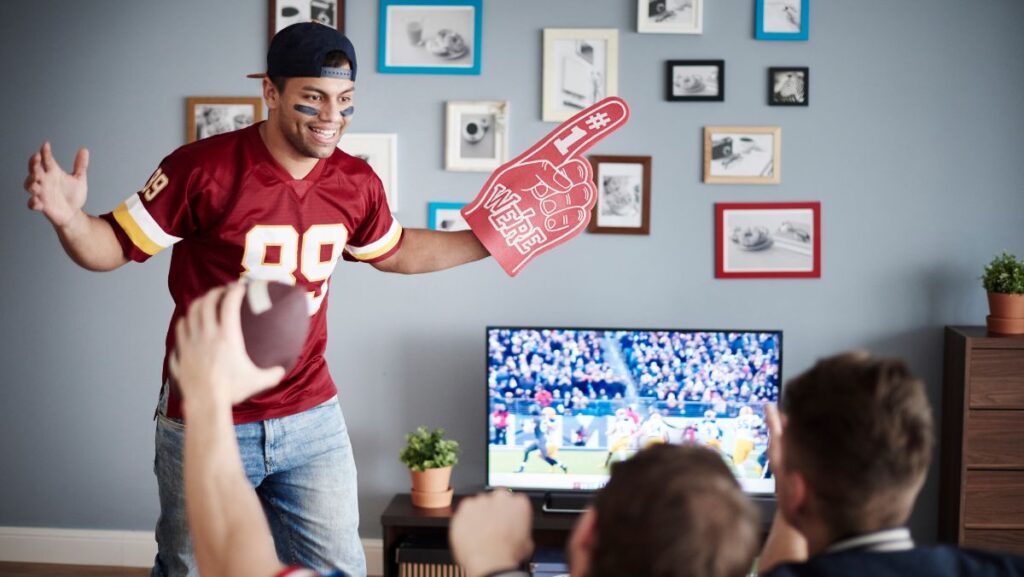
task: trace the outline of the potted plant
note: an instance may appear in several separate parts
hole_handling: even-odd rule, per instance
[[[990,313],[987,319],[987,325],[990,332],[1005,334],[1024,334],[1024,261],[1017,259],[1014,255],[1005,251],[1000,255],[995,257],[985,268],[982,283],[988,294]]]
[[[458,463],[459,442],[444,438],[445,430],[439,428],[431,431],[421,426],[413,432],[406,435],[406,447],[400,452],[399,459],[409,468],[412,481],[411,497],[414,506],[424,508],[441,508],[451,506],[453,490],[450,486],[451,467]]]

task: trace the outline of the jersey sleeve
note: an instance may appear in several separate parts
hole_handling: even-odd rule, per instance
[[[195,230],[190,208],[190,199],[199,187],[200,171],[183,154],[176,152],[165,158],[140,191],[133,194],[111,212],[100,216],[110,223],[126,257],[137,262],[142,262],[186,237]]]
[[[398,221],[392,216],[382,184],[374,173],[367,180],[366,189],[367,211],[363,220],[355,229],[345,249],[344,258],[349,261],[376,262],[386,259],[398,251],[401,245],[404,230]]]

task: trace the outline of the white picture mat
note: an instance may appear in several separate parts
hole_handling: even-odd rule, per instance
[[[802,7],[801,0],[764,0],[762,27],[764,32],[773,33],[798,33],[801,29],[802,15],[801,11]]]
[[[660,19],[650,15],[651,0],[637,0],[637,12],[638,32],[647,33],[702,34],[704,5],[704,0],[664,0],[665,6],[665,16]]]
[[[713,132],[712,137],[713,145],[728,138],[732,140],[732,154],[726,158],[712,159],[710,164],[711,176],[734,177],[759,177],[770,178],[774,173],[775,138],[772,134],[758,133],[728,132]]]
[[[723,268],[725,272],[811,272],[814,268],[814,249],[818,232],[814,228],[814,209],[730,209],[724,211],[722,217],[721,243],[723,243]],[[771,246],[761,250],[745,250],[731,239],[735,228],[743,229],[752,227],[763,227],[768,229],[772,241]],[[810,233],[810,240],[805,243],[791,240],[777,233],[786,221]]]
[[[337,28],[337,19],[338,15],[337,0],[276,0],[276,10],[274,15],[275,33],[288,26],[293,24],[315,20],[326,25]]]
[[[487,172],[492,171],[509,160],[508,130],[510,105],[508,101],[449,101],[446,106],[446,140],[445,144],[446,170]],[[469,143],[465,137],[465,129],[468,120],[491,119],[491,124],[484,137],[479,143]]]
[[[416,6],[392,5],[387,7],[386,42],[386,65],[394,67],[411,66],[424,67],[472,68],[474,63],[475,35],[475,8],[471,6]],[[467,49],[457,54],[433,52],[429,43],[436,41],[440,30],[449,30],[461,35]],[[419,25],[419,32],[409,29]]]
[[[673,69],[673,96],[716,96],[720,94],[719,67],[714,65],[675,65]],[[696,79],[699,83],[687,82],[687,78]],[[699,85],[700,91],[696,89]]]
[[[619,163],[603,162],[598,165],[597,177],[598,197],[597,224],[602,227],[640,228],[643,224],[643,186],[644,180],[643,165],[635,163]],[[613,191],[609,187],[613,185],[619,187]]]
[[[562,122],[602,98],[618,95],[618,29],[544,29],[544,42],[543,120],[547,122]]]
[[[338,148],[351,155],[364,158],[381,180],[384,187],[391,212],[397,212],[398,208],[397,183],[397,134],[389,133],[344,133],[339,141]]]

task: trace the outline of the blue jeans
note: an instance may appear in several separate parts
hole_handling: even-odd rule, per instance
[[[338,400],[334,399],[296,415],[235,426],[244,469],[262,504],[272,531],[278,557],[284,564],[305,566],[322,573],[340,570],[349,576],[362,577],[366,575],[365,559],[358,533],[358,515],[356,471],[347,430]],[[155,473],[158,480],[161,511],[156,530],[158,551],[150,577],[198,577],[185,513],[183,469],[184,425],[180,421],[157,415]]]

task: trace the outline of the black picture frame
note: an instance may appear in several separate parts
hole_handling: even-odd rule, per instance
[[[723,102],[725,98],[725,60],[668,60],[665,66],[665,92],[666,100],[680,102]],[[693,75],[683,78],[681,82],[677,83],[677,69],[686,67],[697,68],[716,67],[714,82],[717,86],[713,92],[708,88],[710,84],[709,78],[698,71]]]
[[[809,90],[810,80],[809,67],[780,66],[768,68],[767,89],[768,105],[773,106],[809,106]],[[802,83],[802,87],[788,89],[791,93],[783,95],[776,92],[776,86],[780,83],[785,81],[779,75],[791,74]]]
[[[344,34],[345,30],[345,0],[268,0],[268,38],[272,39],[277,32],[288,25],[300,22],[315,20],[335,28]]]

